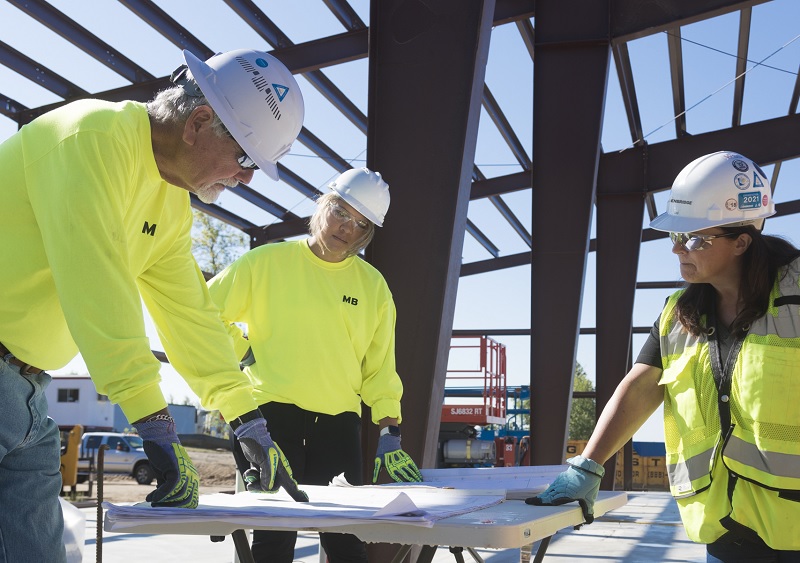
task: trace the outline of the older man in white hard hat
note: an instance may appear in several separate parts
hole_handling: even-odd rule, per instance
[[[132,101],[114,103],[90,99],[73,102],[42,115],[0,145],[0,172],[3,178],[3,203],[0,209],[0,389],[0,551],[7,561],[65,561],[59,493],[59,433],[55,422],[48,418],[43,390],[50,380],[46,370],[62,368],[80,351],[98,391],[117,403],[142,437],[159,486],[146,497],[155,506],[195,508],[198,501],[198,475],[179,440],[159,384],[160,363],[153,356],[144,326],[142,300],[155,322],[169,360],[209,409],[219,409],[226,420],[234,422],[246,453],[259,466],[264,489],[283,486],[300,496],[256,406],[248,378],[238,369],[238,360],[192,254],[190,192],[210,203],[227,187],[250,181],[259,167],[276,180],[276,161],[288,151],[303,125],[304,105],[298,85],[286,67],[269,53],[242,49],[215,56],[204,62],[184,51],[185,64],[173,76],[174,86],[161,92],[148,105]]]

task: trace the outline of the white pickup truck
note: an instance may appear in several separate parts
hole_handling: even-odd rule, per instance
[[[97,472],[97,453],[100,446],[106,444],[110,448],[104,452],[104,474],[119,474],[130,475],[141,485],[150,485],[155,477],[153,470],[143,448],[143,443],[139,435],[107,432],[88,432],[83,435],[81,443],[78,465],[78,482],[81,483],[87,480],[90,471]]]

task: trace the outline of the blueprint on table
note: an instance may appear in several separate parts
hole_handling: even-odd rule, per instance
[[[377,486],[351,487],[302,485],[311,500],[307,503],[296,503],[282,490],[274,494],[244,492],[233,495],[221,493],[200,496],[200,505],[195,509],[152,508],[146,502],[131,506],[103,503],[106,509],[105,530],[118,531],[144,524],[201,522],[206,521],[223,521],[242,526],[267,525],[271,528],[312,529],[351,524],[383,521],[428,527],[432,526],[437,520],[470,512],[498,504],[504,500],[504,492],[496,490],[460,490],[429,487],[395,487]]]

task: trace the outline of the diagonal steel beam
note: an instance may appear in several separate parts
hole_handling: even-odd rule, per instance
[[[355,11],[346,0],[323,0],[324,3],[337,18],[347,30],[353,31],[366,28],[366,26]]]
[[[118,0],[122,4],[175,45],[182,49],[187,49],[203,61],[216,53],[212,50],[153,2],[149,0]]]
[[[87,96],[88,92],[62,77],[58,74],[0,40],[0,63],[40,86],[63,98]]]
[[[15,121],[18,121],[18,115],[22,112],[26,111],[30,109],[15,100],[0,93],[0,114],[5,116]]]
[[[473,236],[480,245],[496,259],[499,255],[499,250],[491,241],[471,220],[467,219],[466,224],[466,232]]]
[[[215,204],[208,204],[201,201],[193,194],[190,194],[192,208],[193,207],[227,224],[246,232],[255,227],[253,223]]]
[[[7,1],[39,22],[121,76],[133,83],[153,80],[155,77],[107,43],[103,41],[76,22],[43,0],[9,0]]]
[[[496,100],[487,85],[484,85],[483,98],[482,104],[503,138],[519,163],[524,170],[530,170],[532,165],[530,160],[523,146]]]
[[[271,200],[257,191],[244,184],[240,183],[236,186],[227,188],[227,190],[263,210],[282,220],[296,219],[297,216],[275,202]]]

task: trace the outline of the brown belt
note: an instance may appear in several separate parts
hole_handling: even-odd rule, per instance
[[[7,362],[20,368],[18,372],[22,375],[37,375],[44,371],[44,370],[37,368],[18,359],[0,342],[0,354]]]

